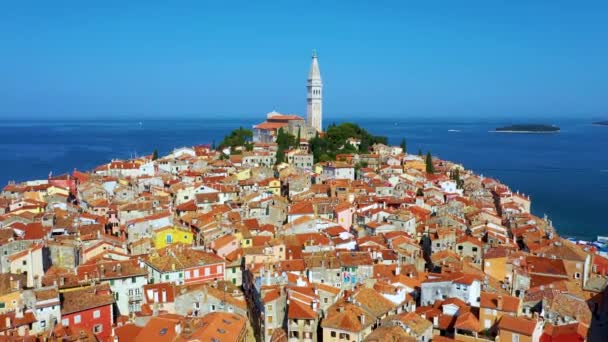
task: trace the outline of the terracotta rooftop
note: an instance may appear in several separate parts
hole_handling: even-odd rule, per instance
[[[503,315],[500,320],[498,326],[499,329],[505,330],[528,336],[532,336],[538,322],[536,320],[519,317],[515,317],[508,315]]]
[[[61,312],[63,315],[82,311],[89,309],[107,305],[112,305],[115,301],[114,297],[111,293],[109,285],[105,284],[91,286],[61,293],[62,301],[62,307]]]
[[[321,323],[322,328],[330,328],[344,330],[354,332],[359,332],[371,325],[375,322],[376,318],[371,314],[365,310],[351,303],[341,300],[328,308],[326,318]],[[363,324],[361,319],[363,317]]]
[[[481,292],[480,299],[480,308],[494,309],[505,312],[516,313],[518,312],[520,305],[520,299],[516,297],[504,295],[499,295],[492,293],[485,292]],[[502,305],[499,308],[499,303]]]
[[[168,272],[176,270],[182,270],[193,267],[221,263],[226,261],[215,254],[181,246],[170,246],[163,249],[159,250],[157,254],[150,254],[146,260],[149,265],[162,272]]]

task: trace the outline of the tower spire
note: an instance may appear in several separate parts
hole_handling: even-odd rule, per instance
[[[322,83],[316,50],[313,49],[312,58],[307,85],[307,120],[309,125],[313,127],[318,131],[322,131]]]

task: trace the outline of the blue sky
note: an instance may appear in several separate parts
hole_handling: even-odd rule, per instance
[[[324,111],[330,115],[390,115],[431,117],[456,116],[482,117],[503,116],[608,116],[608,2],[532,1],[281,1],[273,2],[239,1],[192,2],[112,1],[95,2],[29,1],[4,2],[0,6],[0,118],[47,117],[91,118],[106,117],[116,118],[233,115],[259,116],[273,109],[305,114],[305,84],[312,48],[317,49],[324,82]]]

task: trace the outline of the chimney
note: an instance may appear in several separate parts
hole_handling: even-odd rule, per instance
[[[117,265],[117,271],[120,275],[121,274],[122,266],[119,262]]]
[[[314,301],[313,299],[312,306],[313,311],[315,311],[315,313],[318,309],[318,303],[315,299]]]
[[[434,327],[438,327],[439,321],[439,316],[434,316],[433,319],[433,325]]]
[[[340,313],[344,312],[344,307],[341,303],[338,307],[338,312]]]
[[[503,307],[503,299],[502,295],[498,295],[497,300],[497,310],[502,311]]]
[[[163,288],[162,291],[162,302],[165,303],[167,302],[167,296],[166,289]]]
[[[366,315],[363,314],[359,315],[359,319],[361,324],[364,325],[365,325],[365,316]]]
[[[11,320],[10,316],[7,315],[5,319],[5,327],[8,328],[12,326],[11,324]]]
[[[19,302],[16,308],[15,314],[15,318],[18,319],[22,319],[24,317],[23,312],[23,304],[20,299]]]

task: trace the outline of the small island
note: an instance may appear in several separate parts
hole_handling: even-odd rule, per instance
[[[602,120],[604,121],[599,121],[592,123],[595,125],[608,126],[608,120]]]
[[[501,127],[495,129],[496,132],[507,133],[556,133],[560,131],[559,127],[553,125],[537,124],[517,124]]]

